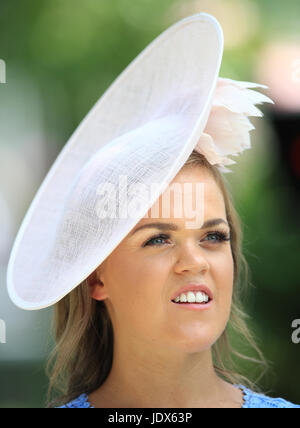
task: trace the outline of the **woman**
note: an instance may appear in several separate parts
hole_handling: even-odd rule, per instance
[[[166,30],[134,60],[99,101],[71,138],[50,171],[30,208],[17,237],[8,266],[8,290],[13,302],[24,309],[33,310],[55,305],[54,329],[57,343],[48,366],[50,381],[49,400],[53,388],[57,387],[62,394],[48,406],[87,407],[292,407],[292,403],[256,394],[257,386],[234,370],[230,357],[237,353],[230,343],[227,330],[234,328],[258,353],[257,364],[266,364],[245,322],[240,296],[247,283],[247,265],[242,254],[242,231],[222,172],[229,172],[227,166],[235,162],[227,156],[236,155],[250,147],[249,131],[254,128],[246,116],[262,116],[254,104],[273,101],[249,88],[263,85],[218,78],[223,49],[222,29],[215,18],[206,14],[198,14],[183,20]]]
[[[238,334],[242,335],[258,353],[261,358],[256,363],[266,364],[249,331],[244,319],[245,315],[239,300],[240,291],[247,285],[239,280],[240,274],[246,266],[241,250],[241,232],[240,223],[228,190],[219,171],[206,160],[204,156],[194,151],[171,184],[193,183],[193,189],[198,182],[204,185],[204,223],[213,220],[216,224],[199,229],[185,227],[188,217],[174,218],[174,212],[178,212],[178,201],[171,197],[171,214],[169,218],[158,218],[155,222],[165,225],[171,223],[173,227],[146,227],[154,222],[153,218],[143,218],[98,269],[79,287],[57,304],[55,315],[57,347],[54,357],[58,358],[52,374],[52,384],[56,383],[58,375],[66,369],[67,393],[63,399],[72,401],[66,407],[124,408],[139,407],[198,407],[203,408],[216,407],[237,408],[251,406],[260,407],[288,407],[293,405],[282,399],[273,399],[251,391],[252,382],[224,366],[223,359],[234,351],[227,341],[229,324],[233,326]],[[194,295],[204,287],[194,287],[188,284],[202,284],[212,298],[206,308],[206,302],[197,303],[199,310],[191,309],[192,303],[174,303],[175,296],[180,295],[182,301],[195,301]],[[159,199],[158,206],[162,207],[163,194]],[[194,189],[192,200],[196,204],[196,193]],[[186,292],[181,294],[182,286]],[[242,381],[249,386],[241,385]]]

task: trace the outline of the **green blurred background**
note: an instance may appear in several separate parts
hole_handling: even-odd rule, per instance
[[[0,85],[0,225],[0,318],[6,323],[6,344],[0,343],[0,407],[44,407],[47,385],[45,362],[52,345],[49,329],[52,308],[34,312],[22,311],[13,305],[7,294],[5,277],[9,253],[19,226],[38,188],[59,152],[75,129],[104,91],[142,49],[165,29],[179,19],[194,13],[207,12],[215,15],[223,27],[225,39],[225,49],[220,76],[234,79],[256,81],[267,85],[269,89],[263,91],[275,101],[275,106],[261,107],[266,119],[250,118],[257,129],[252,134],[253,149],[242,154],[227,177],[232,186],[235,202],[244,224],[245,242],[244,250],[251,269],[254,287],[250,288],[245,304],[251,317],[250,322],[264,355],[271,363],[271,370],[259,384],[273,396],[279,396],[300,404],[300,345],[292,342],[292,321],[300,318],[299,240],[300,236],[299,214],[300,141],[300,2],[296,0],[285,2],[278,0],[24,0],[0,0],[0,57],[6,64],[6,79]],[[240,366],[250,377],[255,375],[254,367],[244,364]]]

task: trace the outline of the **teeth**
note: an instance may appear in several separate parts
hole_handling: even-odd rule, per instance
[[[179,302],[186,303],[184,302],[195,303],[193,302],[199,303],[208,302],[209,298],[205,293],[201,292],[197,292],[195,293],[191,291],[190,290],[187,294],[183,293],[181,295],[176,297],[175,302]]]
[[[189,303],[193,303],[196,302],[196,297],[194,293],[192,292],[188,292],[187,295],[187,299]]]
[[[180,302],[187,302],[187,295],[183,294],[181,294],[180,297]]]

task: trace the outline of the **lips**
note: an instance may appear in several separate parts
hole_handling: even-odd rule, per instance
[[[209,299],[209,300],[213,300],[213,295],[211,291],[205,284],[200,284],[190,283],[182,287],[175,292],[171,298],[171,300],[174,300],[178,295],[179,297],[182,293],[186,293],[185,294],[189,291],[197,292],[198,291],[203,292],[208,295]]]

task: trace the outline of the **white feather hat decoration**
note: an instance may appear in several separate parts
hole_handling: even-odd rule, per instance
[[[228,157],[230,155],[236,156],[245,150],[251,148],[251,142],[249,132],[255,128],[247,117],[252,116],[262,117],[263,113],[254,104],[270,103],[274,104],[273,100],[261,93],[250,89],[256,87],[266,88],[268,86],[252,82],[237,81],[232,79],[219,77],[218,79],[210,113],[206,126],[195,148],[196,151],[203,154],[212,165],[216,165],[220,171],[226,173],[232,171],[225,166],[237,163]]]

